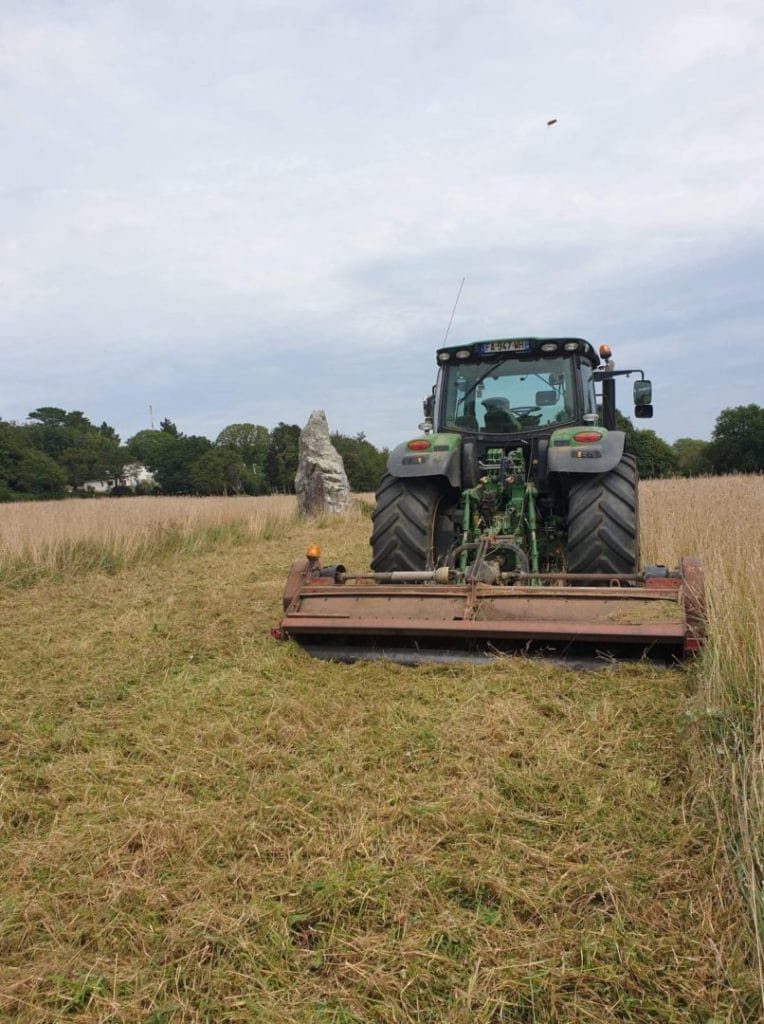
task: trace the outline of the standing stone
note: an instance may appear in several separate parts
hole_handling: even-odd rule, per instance
[[[351,505],[350,490],[342,459],[331,442],[327,420],[323,410],[314,410],[300,434],[298,468],[295,480],[298,513],[302,515],[312,515],[328,513],[341,513]]]

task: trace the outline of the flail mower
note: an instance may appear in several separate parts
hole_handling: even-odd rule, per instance
[[[615,378],[634,375],[633,395],[636,418],[652,417],[652,386],[641,370],[615,370],[610,348],[575,338],[513,338],[477,342],[437,350],[438,380],[425,401],[421,434],[395,448],[377,494],[373,516],[371,573],[350,573],[341,565],[322,567],[318,547],[292,565],[283,596],[284,615],[274,636],[295,639],[315,656],[347,661],[385,658],[409,664],[446,660],[482,659],[506,652],[540,653],[572,661],[634,657],[680,659],[701,649],[705,631],[703,565],[698,557],[684,557],[676,568],[640,565],[637,465],[634,456],[624,453],[625,432],[616,429]]]

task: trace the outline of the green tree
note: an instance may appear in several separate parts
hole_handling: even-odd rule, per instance
[[[121,440],[115,429],[104,421],[97,429],[101,435],[113,441],[120,446]]]
[[[15,474],[11,477],[10,484],[20,494],[51,498],[60,497],[64,494],[67,482],[66,472],[49,457],[38,451],[30,448],[17,463],[15,470]]]
[[[86,481],[93,480],[115,479],[121,476],[123,463],[121,449],[115,441],[101,434],[96,430],[74,432],[70,444],[61,454],[58,461],[67,474],[68,483],[75,488],[81,488]]]
[[[175,423],[167,418],[165,418],[160,421],[160,431],[171,435],[175,437],[184,436],[179,432]]]
[[[164,494],[190,494],[195,492],[193,474],[194,464],[213,446],[207,438],[200,436],[182,436],[167,435],[173,438],[172,443],[162,450],[154,466],[150,467],[156,474],[156,482]]]
[[[74,436],[78,427],[73,428],[67,421],[69,415],[65,410],[54,407],[43,407],[29,413],[29,423],[25,430],[31,445],[55,460],[59,460],[63,452],[72,445]],[[82,427],[82,413],[77,413],[77,426]]]
[[[290,425],[280,422],[271,433],[269,446],[265,461],[265,469],[268,488],[272,493],[294,493],[294,482],[298,464],[298,452],[300,429],[298,425]]]
[[[640,430],[635,428],[631,419],[616,409],[615,416],[617,430],[624,432],[624,452],[636,456],[639,475],[643,479],[672,476],[677,472],[677,460],[675,451],[652,430]]]
[[[676,459],[678,473],[685,478],[699,475],[709,471],[708,454],[709,442],[704,440],[689,438],[680,438],[675,441],[672,446]]]
[[[265,464],[270,442],[270,433],[265,426],[248,423],[234,423],[224,428],[218,436],[215,442],[216,447],[231,449],[237,453],[243,462],[253,472],[256,493],[261,493],[267,490],[267,484]]]
[[[217,494],[228,495],[246,493],[253,493],[255,485],[254,474],[245,464],[235,449],[214,447],[202,454],[192,465],[190,478],[194,492],[198,494],[209,495]]]
[[[192,468],[197,459],[211,448],[211,443],[207,438],[196,436],[186,436],[170,429],[143,430],[130,439],[127,446],[132,457],[138,460],[155,474],[155,483],[164,494],[187,494],[195,492],[192,476]]]
[[[66,473],[67,482],[74,488],[80,488],[86,480],[115,478],[121,474],[122,458],[118,435],[106,422],[96,428],[81,411],[68,412],[57,407],[42,407],[29,413],[30,423],[24,428],[27,438],[32,446],[55,461]]]
[[[27,437],[26,428],[0,421],[0,500],[7,501],[27,497],[46,497],[51,498],[63,496],[66,484],[66,474],[54,460],[32,446]]]
[[[630,438],[631,451],[636,455],[639,474],[640,478],[644,479],[666,477],[675,475],[677,468],[676,454],[668,443],[661,438],[652,430],[634,430]]]
[[[176,436],[165,431],[145,429],[140,431],[128,440],[127,449],[132,459],[141,463],[153,472],[156,472],[158,464],[163,458],[164,453],[176,443]]]
[[[380,451],[367,441],[364,434],[360,433],[354,437],[348,437],[339,433],[331,434],[332,443],[341,456],[351,489],[355,492],[367,492],[376,490],[385,471],[389,452],[385,450]]]
[[[57,407],[41,407],[28,413],[28,419],[37,423],[43,426],[62,427],[71,425],[69,421],[72,416],[80,423],[84,418],[83,414],[79,412],[72,414],[67,413],[64,409]]]
[[[715,473],[750,472],[764,472],[764,408],[754,404],[750,405],[724,409],[717,418],[708,452],[709,463]]]

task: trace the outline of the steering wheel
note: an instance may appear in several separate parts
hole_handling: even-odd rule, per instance
[[[533,405],[532,406],[516,407],[512,407],[511,412],[520,416],[527,416],[536,413],[541,413],[541,407]]]

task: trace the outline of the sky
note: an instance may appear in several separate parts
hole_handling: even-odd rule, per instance
[[[461,280],[465,279],[447,343],[516,336],[573,336],[611,345],[617,368],[640,367],[653,382],[655,418],[641,423],[668,439],[710,436],[721,408],[764,401],[764,12],[761,0],[646,0],[635,6],[604,0],[409,0],[405,2],[178,0],[1,0],[0,25],[0,418],[20,421],[42,404],[82,410],[94,422],[108,421],[125,438],[167,416],[183,431],[214,437],[230,422],[304,424],[313,408],[325,409],[331,428],[391,447],[416,431]],[[618,404],[630,413],[628,383]]]

